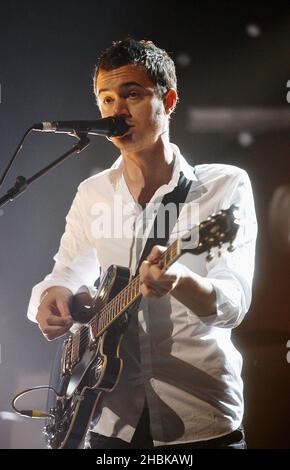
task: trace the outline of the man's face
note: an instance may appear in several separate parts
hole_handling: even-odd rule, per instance
[[[115,137],[111,139],[115,146],[124,151],[133,152],[141,151],[151,147],[157,142],[161,135],[168,128],[168,116],[165,111],[164,105],[162,101],[158,96],[154,85],[143,68],[133,65],[126,65],[110,71],[100,70],[97,78],[95,91],[99,107],[102,117],[115,116],[123,116],[130,128],[124,136],[120,137]]]

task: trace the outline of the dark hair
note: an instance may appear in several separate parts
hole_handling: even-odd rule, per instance
[[[141,40],[139,41],[132,38],[128,38],[124,40],[115,42],[99,57],[95,71],[94,80],[96,80],[100,69],[109,71],[125,65],[132,64],[142,66],[156,87],[159,97],[162,98],[167,91],[171,88],[177,89],[177,82],[174,62],[165,50],[160,49],[151,41]]]

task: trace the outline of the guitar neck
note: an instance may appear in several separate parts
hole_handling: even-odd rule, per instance
[[[125,288],[120,291],[113,299],[104,306],[101,310],[89,323],[89,324],[93,329],[95,337],[97,337],[104,333],[107,328],[123,313],[141,297],[140,284],[140,276],[138,273],[128,284]],[[158,261],[158,265],[162,268],[166,269],[178,259],[181,254],[180,241],[178,238],[163,252]]]

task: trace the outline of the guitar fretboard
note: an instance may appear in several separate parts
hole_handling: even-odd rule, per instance
[[[92,329],[96,338],[102,334],[112,323],[116,319],[124,312],[141,296],[140,287],[140,276],[138,273],[128,284],[125,288],[121,291],[109,302],[102,308],[94,318],[90,320],[88,324]],[[178,239],[177,239],[163,252],[158,261],[159,266],[166,269],[179,257],[180,253]]]

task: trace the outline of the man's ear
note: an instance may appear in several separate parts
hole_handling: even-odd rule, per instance
[[[166,114],[170,114],[169,115],[174,111],[177,101],[178,97],[177,96],[177,92],[174,88],[170,88],[166,93],[163,98],[164,107]]]

